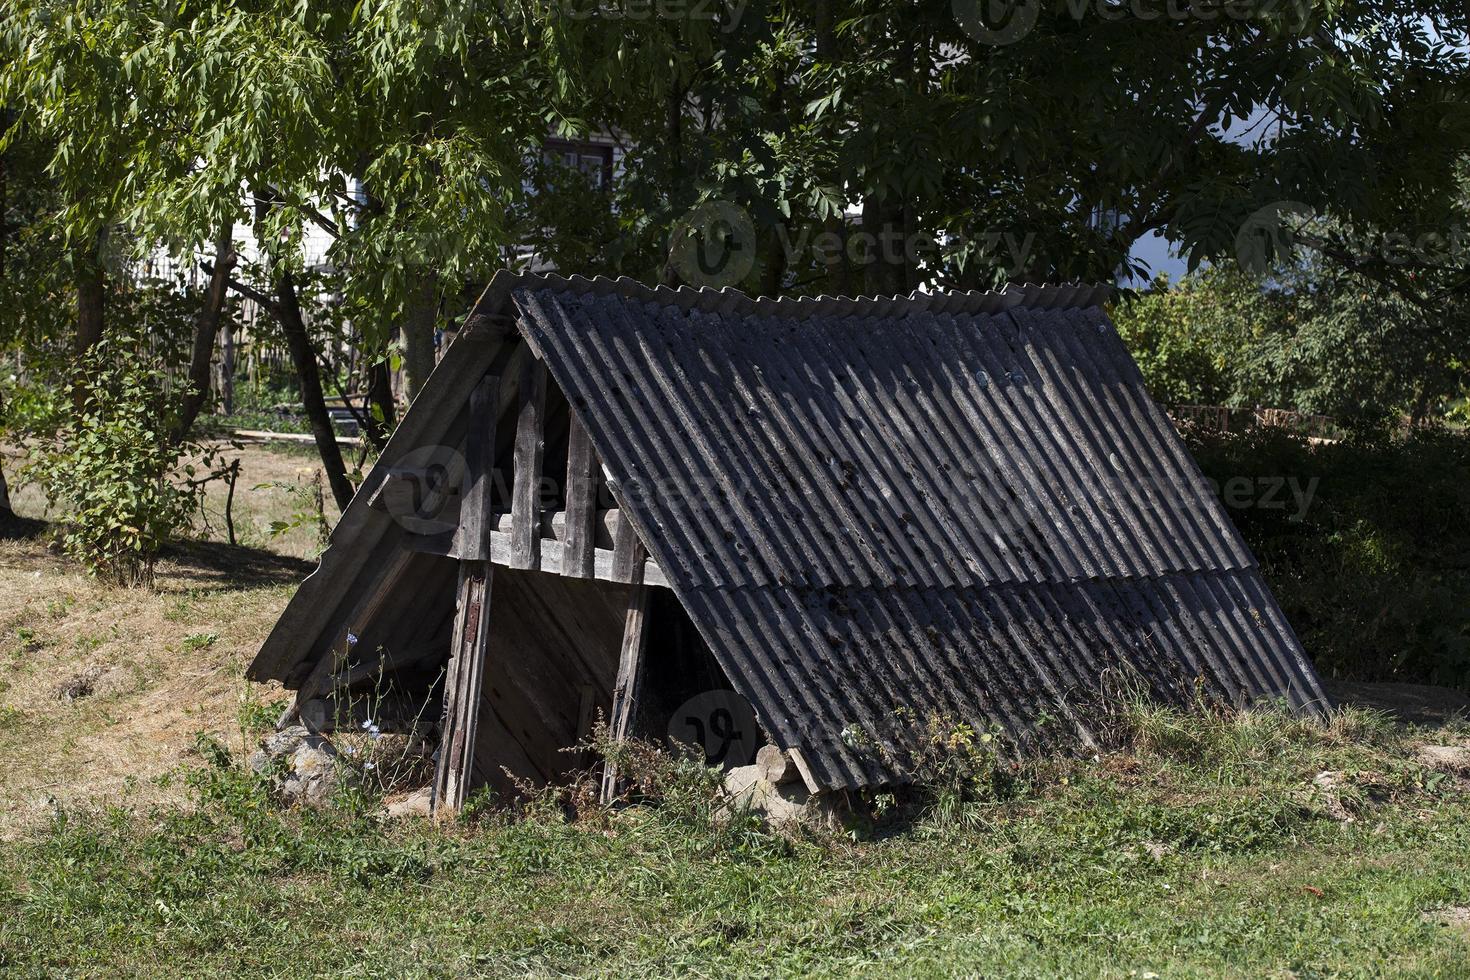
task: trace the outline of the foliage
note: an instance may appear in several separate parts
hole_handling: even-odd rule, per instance
[[[1464,113],[1444,110],[1465,90],[1467,18],[1438,4],[1335,3],[1248,10],[1240,17],[1137,16],[1087,5],[1050,5],[1013,44],[987,45],[962,26],[968,4],[928,3],[901,9],[851,2],[715,7],[707,16],[631,18],[614,26],[576,10],[552,10],[545,57],[586,101],[568,114],[625,137],[629,148],[618,213],[666,230],[698,201],[722,198],[749,213],[760,256],[744,284],[767,291],[894,292],[917,283],[970,287],[1008,280],[1110,279],[1139,237],[1159,230],[1197,261],[1235,255],[1238,234],[1262,208],[1287,199],[1392,228],[1442,221],[1470,133]],[[921,237],[935,246],[927,260],[817,262],[787,245],[833,229]],[[1030,245],[1021,254],[997,254],[990,237],[1008,232]],[[845,228],[843,214],[862,214]]]
[[[299,528],[314,528],[318,548],[325,548],[330,537],[331,525],[327,519],[320,471],[316,471],[309,483],[288,483],[278,482],[255,485],[254,490],[273,489],[283,491],[291,501],[292,513],[285,519],[278,519],[270,521],[269,532],[272,537],[279,537]]]
[[[1256,337],[1285,316],[1280,297],[1263,292],[1257,282],[1232,267],[1213,268],[1173,285],[1161,277],[1148,292],[1117,305],[1112,314],[1120,335],[1138,363],[1153,398],[1166,404],[1240,405],[1238,366],[1243,352]]]
[[[1266,579],[1309,653],[1324,674],[1359,680],[1404,681],[1470,687],[1470,524],[1470,435],[1428,431],[1403,439],[1378,438],[1314,445],[1275,429],[1259,429],[1240,436],[1191,435],[1192,448],[1206,476],[1222,487],[1234,478],[1292,480],[1312,494],[1303,514],[1289,504],[1266,506],[1262,500],[1226,509],[1261,563]]]
[[[49,499],[67,508],[60,534],[66,552],[105,580],[128,585],[151,584],[154,563],[162,546],[187,523],[201,495],[201,466],[186,462],[178,479],[173,476],[181,455],[203,459],[205,472],[213,456],[205,447],[171,445],[164,428],[169,418],[165,373],[138,351],[142,345],[126,337],[105,340],[84,356],[73,393],[45,392],[38,400],[29,426],[35,449],[23,475],[38,482]]]
[[[1317,259],[1280,267],[1269,279],[1253,276],[1232,267],[1213,268],[1172,285],[1163,279],[1147,292],[1118,305],[1113,314],[1120,333],[1134,355],[1155,398],[1165,403],[1284,408],[1333,417],[1342,427],[1367,432],[1383,432],[1404,416],[1416,423],[1448,417],[1470,383],[1470,364],[1463,355],[1470,341],[1470,321],[1453,302],[1429,314],[1384,285]]]

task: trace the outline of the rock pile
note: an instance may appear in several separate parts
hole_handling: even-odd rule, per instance
[[[730,811],[745,809],[759,816],[766,825],[774,829],[789,829],[801,826],[826,830],[840,830],[843,826],[843,810],[832,797],[809,793],[789,753],[768,744],[759,750],[754,764],[729,770],[725,776],[724,787],[729,799],[727,806]]]

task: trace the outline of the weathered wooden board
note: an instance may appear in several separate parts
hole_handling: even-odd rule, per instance
[[[494,672],[484,687],[482,717],[495,717],[493,725],[481,728],[475,754],[475,786],[483,782],[500,792],[512,785],[502,770],[508,770],[514,778],[541,784],[587,763],[585,756],[565,751],[584,739],[593,717],[609,714],[629,588],[605,583],[503,568],[496,575],[497,604],[489,642]]]
[[[433,794],[435,812],[456,812],[464,803],[473,762],[490,628],[490,605],[492,566],[486,562],[461,562],[458,610],[446,678],[440,747]]]
[[[497,420],[500,380],[495,375],[487,375],[472,392],[469,409],[469,422],[465,443],[465,496],[460,511],[458,536],[461,560],[489,561],[488,533],[491,526]]]
[[[547,373],[545,365],[538,360],[530,360],[525,363],[520,379],[518,416],[514,447],[513,469],[511,545],[510,567],[520,569],[539,568],[541,509],[540,497],[545,444]]]
[[[625,615],[617,677],[614,689],[609,725],[609,737],[616,743],[627,739],[636,710],[643,673],[643,655],[645,646],[648,590],[641,583],[643,548],[634,535],[634,542],[629,548],[630,553],[624,563],[633,588]],[[617,794],[618,773],[615,765],[609,763],[604,769],[601,795],[604,802],[611,802]]]
[[[573,415],[569,420],[566,508],[564,514],[563,559],[561,573],[568,576],[584,578],[594,577],[597,522],[596,500],[601,474],[601,467],[585,427]]]

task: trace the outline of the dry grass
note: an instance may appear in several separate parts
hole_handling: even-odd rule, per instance
[[[222,544],[224,487],[211,488],[204,539],[172,549],[159,563],[155,590],[110,588],[92,579],[48,545],[45,535],[0,541],[0,838],[50,813],[56,803],[127,797],[133,801],[170,797],[179,790],[165,777],[190,755],[196,732],[221,735],[232,745],[242,745],[241,709],[281,698],[279,690],[246,684],[242,671],[311,564],[300,559],[319,550],[314,529],[306,525],[277,536],[269,535],[270,521],[292,519],[292,494],[278,487],[254,490],[256,483],[302,483],[313,468],[308,458],[250,447],[240,453],[242,472],[234,505],[239,548]],[[15,497],[18,513],[34,518],[45,514],[45,503],[34,487],[21,487]]]

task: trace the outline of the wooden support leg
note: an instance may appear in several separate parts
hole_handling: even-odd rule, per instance
[[[489,562],[461,562],[458,606],[452,648],[445,680],[443,722],[433,797],[433,809],[436,814],[456,812],[462,807],[472,773],[473,759],[484,680],[485,659],[488,645],[492,572]]]
[[[441,737],[432,798],[435,814],[458,812],[463,803],[473,771],[473,756],[482,697],[489,634],[492,569],[489,560],[490,500],[495,439],[495,411],[498,404],[499,379],[492,376],[485,378],[471,395],[470,424],[466,439],[466,494],[461,508],[460,552],[468,557],[460,563],[455,623],[445,681]]]
[[[643,654],[645,645],[648,589],[641,582],[643,550],[640,543],[633,550],[632,574],[635,580],[627,611],[609,724],[609,738],[615,743],[622,743],[628,738],[637,707],[643,675]],[[604,768],[601,796],[604,803],[611,803],[617,794],[618,773],[614,764],[609,760]]]

